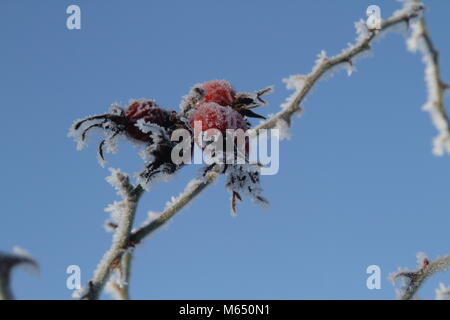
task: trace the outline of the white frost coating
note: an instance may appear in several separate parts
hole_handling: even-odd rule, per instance
[[[123,300],[124,298],[120,291],[123,288],[128,285],[127,278],[127,274],[126,265],[124,261],[126,259],[127,253],[123,253],[121,260],[120,267],[115,269],[111,274],[105,286],[105,291],[111,295],[114,299],[119,300]]]
[[[112,132],[105,133],[104,148],[104,149],[107,153],[116,154],[118,151],[118,140],[120,136],[111,131]],[[97,152],[97,159],[100,166],[104,168],[106,164],[106,159],[101,157],[99,152],[98,154]]]
[[[154,221],[159,217],[160,217],[160,213],[155,212],[153,211],[149,211],[147,214],[147,219],[145,219],[141,225],[141,227],[142,227],[151,223]]]
[[[110,219],[106,220],[104,226],[106,230],[106,231],[111,232],[115,230],[115,229],[111,227],[111,223],[115,224],[113,225],[118,225],[120,221],[121,216],[125,213],[126,207],[125,203],[122,201],[114,201],[114,203],[108,205],[104,210],[106,212],[110,213]]]
[[[162,127],[154,123],[148,122],[147,122],[142,118],[140,119],[138,119],[135,125],[144,133],[150,133],[151,135],[155,135],[158,137],[164,130]],[[155,141],[158,142],[160,141]]]
[[[286,84],[286,88],[289,90],[293,90],[300,91],[304,86],[306,78],[306,77],[307,76],[298,74],[296,75],[292,75],[287,78],[284,78],[282,81]]]
[[[417,266],[419,269],[421,268],[425,265],[425,261],[429,261],[427,256],[426,253],[422,252],[418,252],[416,255],[416,258]]]
[[[114,154],[118,152],[118,147],[117,143],[118,135],[114,135],[116,134],[114,132],[110,132],[106,134],[105,144],[105,148],[106,152]]]
[[[273,131],[273,134],[277,135],[280,141],[285,139],[290,140],[292,135],[291,134],[289,123],[285,120],[281,118],[279,118],[276,123],[275,127],[273,127],[279,130],[277,131]]]
[[[124,111],[118,102],[115,102],[111,104],[109,109],[109,113],[115,115],[120,115],[125,112]]]
[[[77,143],[76,150],[79,151],[80,151],[87,147],[87,141],[88,139],[83,140],[81,137],[81,132],[82,132],[81,128],[85,127],[83,126],[77,130],[74,129],[76,124],[81,121],[85,119],[79,119],[75,120],[70,128],[67,136],[70,138],[73,138],[76,143]],[[89,134],[89,132],[87,135],[88,138]]]
[[[231,194],[234,192],[238,193],[241,196],[246,196],[251,198],[253,202],[257,203],[263,207],[267,207],[268,203],[266,199],[261,196],[262,190],[260,183],[260,178],[259,176],[260,168],[258,165],[250,164],[242,164],[238,165],[227,166],[225,173],[227,179],[226,188]]]
[[[347,73],[347,77],[348,76],[350,77],[355,71],[356,73],[356,68],[353,61],[351,62],[344,63],[344,65],[343,66]]]
[[[185,113],[191,109],[193,109],[196,104],[202,99],[204,95],[204,91],[202,88],[202,84],[198,83],[191,88],[188,94],[182,97],[182,100],[180,104],[180,110],[184,112]]]
[[[167,141],[171,141],[167,134],[165,129],[155,123],[147,122],[143,119],[138,119],[135,125],[144,133],[149,135],[149,136],[153,141],[151,146],[149,147],[154,148],[156,148],[158,144],[162,142],[163,140]]]
[[[142,177],[142,172],[139,172],[135,174],[136,179],[138,184],[146,191],[149,191],[154,183],[163,182],[167,182],[171,180],[175,175],[175,173],[168,173],[170,164],[162,164],[159,169],[160,172],[153,173],[151,178],[152,179],[148,180],[143,176]]]
[[[94,272],[94,275],[102,274],[106,272],[109,266],[101,262],[106,261],[114,261],[113,256],[114,257],[117,251],[121,250],[125,253],[127,251],[121,248],[120,244],[125,242],[124,238],[127,234],[125,231],[128,227],[127,219],[129,218],[124,214],[120,216],[120,217],[117,229],[112,238],[112,245],[111,249],[106,252],[100,262],[97,266]],[[80,291],[83,292],[89,292],[87,291]]]
[[[38,265],[32,255],[26,250],[18,246],[14,246],[13,249],[13,253],[18,257],[26,259],[27,263],[23,263],[17,264],[18,267],[35,274],[39,273],[39,269]]]
[[[321,52],[317,55],[317,59],[315,60],[315,64],[313,68],[312,73],[316,72],[319,67],[325,62],[328,60],[327,54],[325,50],[321,50]]]
[[[88,293],[88,288],[84,287],[81,288],[77,290],[73,291],[72,295],[71,295],[73,299],[77,299],[77,300],[81,299],[87,295]]]
[[[412,32],[406,43],[409,51],[414,52],[419,51],[422,55],[422,61],[425,65],[425,81],[427,89],[427,100],[422,107],[422,110],[429,112],[435,127],[438,131],[438,135],[433,139],[433,153],[436,155],[441,156],[446,152],[450,154],[450,136],[448,123],[441,109],[443,107],[443,103],[441,100],[441,89],[439,81],[437,66],[434,60],[433,55],[423,35],[425,31],[422,24],[419,20],[411,25]]]
[[[408,34],[408,24],[405,22],[401,23],[398,23],[391,26],[381,31],[378,31],[374,39],[374,42],[379,42],[384,39],[385,36],[389,33],[396,33],[406,37]]]
[[[367,27],[366,21],[365,21],[362,19],[360,19],[360,20],[354,23],[354,24],[356,31],[357,36],[356,38],[356,42],[359,43],[363,41],[369,37],[369,31]]]
[[[436,294],[436,300],[450,300],[450,286],[448,287],[446,287],[443,283],[439,283],[439,287],[435,290]]]
[[[399,2],[403,4],[403,6],[401,9],[394,11],[393,16],[396,17],[400,16],[404,14],[410,14],[414,12],[416,7],[422,5],[419,1],[413,0],[396,0]]]
[[[302,75],[298,74],[296,75],[292,75],[287,78],[282,79],[282,81],[286,84],[286,88],[289,90],[294,90],[294,91],[291,95],[286,98],[285,102],[280,105],[281,108],[284,109],[288,108],[292,104],[296,97],[303,88],[307,77],[306,75]],[[269,119],[273,116],[272,115],[268,115]]]
[[[119,130],[116,124],[112,121],[104,119],[88,119],[96,116],[90,116],[74,121],[68,132],[68,137],[73,138],[77,145],[76,148],[79,151],[87,147],[89,138],[94,134],[104,136],[104,143],[103,148],[106,153],[112,153],[114,154],[118,152],[118,140],[121,135],[117,133]],[[111,114],[120,114],[124,111],[116,104],[113,104],[110,108]],[[100,154],[97,154],[97,158],[100,165],[104,168],[106,161],[101,158]],[[75,130],[77,123],[79,127]]]
[[[410,279],[401,275],[412,271],[407,268],[403,267],[398,267],[397,271],[393,272],[388,275],[388,280],[393,284],[391,285],[395,286],[397,281],[399,281],[400,285],[398,288],[395,288],[395,293],[396,299],[400,299],[404,294],[405,292],[405,288],[407,288],[410,282]]]
[[[167,202],[164,210],[166,210],[175,204],[187,194],[189,194],[196,189],[199,185],[204,183],[204,180],[200,179],[192,179],[186,186],[183,192],[176,197],[174,196],[172,196],[170,200]]]
[[[13,253],[19,256],[24,257],[31,259],[33,259],[29,252],[26,250],[18,246],[14,246],[13,249]]]
[[[118,195],[125,199],[127,198],[129,190],[125,189],[128,184],[128,174],[124,173],[119,169],[112,168],[108,168],[111,173],[111,175],[107,177],[106,176],[106,181],[115,189],[116,189]]]
[[[282,81],[286,84],[286,88],[289,90],[294,90],[296,94],[297,93],[300,92],[303,88],[304,87],[307,76],[298,74],[299,75],[292,75],[287,78],[284,78]]]
[[[117,300],[121,300],[121,295],[117,288],[118,286],[118,278],[119,280],[118,271],[116,270],[114,271],[113,271],[105,286],[105,292],[110,295],[113,299]]]

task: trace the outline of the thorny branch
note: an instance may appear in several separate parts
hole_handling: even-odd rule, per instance
[[[182,209],[187,203],[193,199],[203,190],[216,179],[218,173],[213,171],[209,173],[205,179],[195,179],[190,182],[183,193],[170,204],[157,218],[135,231],[131,233],[131,225],[134,219],[138,200],[144,190],[138,186],[132,188],[127,177],[123,176],[121,172],[113,171],[113,174],[119,175],[119,180],[125,182],[119,187],[126,192],[118,192],[124,197],[124,201],[130,203],[122,210],[124,217],[118,226],[111,249],[105,254],[96,271],[93,279],[89,282],[89,286],[86,293],[80,296],[85,299],[98,299],[102,289],[111,273],[114,269],[123,267],[122,262],[123,255],[134,247],[138,243],[167,222],[171,217]],[[122,227],[121,223],[127,225]]]
[[[129,244],[133,246],[141,241],[167,222],[168,221],[187,204],[192,200],[211,184],[219,175],[219,173],[215,171],[210,171],[205,179],[192,179],[186,187],[183,193],[182,193],[168,205],[164,211],[156,218],[138,229],[131,234]]]
[[[216,180],[219,175],[217,171],[212,169],[205,179],[194,179],[188,184],[183,192],[167,206],[159,216],[132,232],[132,227],[138,202],[143,192],[142,188],[138,186],[134,187],[129,183],[128,177],[120,173],[120,179],[123,183],[118,189],[123,199],[124,209],[122,218],[117,228],[111,248],[104,256],[87,288],[87,292],[82,297],[88,299],[97,299],[101,292],[112,271],[123,263],[123,255],[163,225],[205,189]],[[257,136],[261,129],[269,129],[284,125],[290,126],[291,120],[294,114],[299,114],[302,110],[300,105],[311,89],[326,73],[338,66],[344,65],[351,71],[353,67],[354,59],[365,52],[371,50],[371,42],[381,33],[396,25],[405,23],[409,26],[411,20],[418,17],[423,8],[422,4],[416,3],[383,21],[380,30],[366,30],[365,34],[360,35],[356,43],[337,55],[329,58],[323,55],[319,59],[313,69],[307,76],[293,77],[287,80],[289,87],[296,90],[282,107],[280,111],[254,128],[253,135]],[[437,53],[433,46],[424,22],[420,20],[422,28],[420,35],[425,41],[429,49],[433,54],[434,68],[433,74],[439,84],[439,98],[435,101],[437,116],[433,117],[439,130],[449,132],[450,125],[443,104],[442,91],[449,88],[449,84],[445,83],[440,79]],[[428,276],[442,269],[444,260],[437,260],[426,266],[426,271],[418,271],[414,276],[413,285],[408,294],[413,295]],[[445,125],[440,121],[438,126],[435,119],[444,120]],[[124,292],[122,298],[128,298],[128,294]],[[127,259],[131,259],[130,254]],[[445,130],[441,130],[443,126]]]
[[[427,86],[428,96],[427,102],[422,108],[430,113],[434,124],[438,131],[438,135],[434,140],[434,145],[433,152],[437,155],[442,155],[446,152],[450,154],[450,121],[444,105],[444,91],[449,88],[449,84],[444,82],[441,76],[439,58],[439,54],[433,43],[423,16],[421,16],[419,20],[411,25],[412,32],[411,37],[407,40],[408,49],[414,52],[419,51],[422,55],[422,60],[425,65],[425,81]],[[414,0],[412,3],[419,6],[419,0]]]
[[[438,272],[447,271],[450,267],[450,255],[444,256],[437,259],[433,261],[429,261],[428,258],[420,258],[421,254],[418,254],[418,270],[401,270],[390,275],[391,280],[394,282],[398,280],[404,280],[403,288],[401,288],[398,295],[401,300],[408,300],[414,298],[415,294],[427,279],[434,274]]]

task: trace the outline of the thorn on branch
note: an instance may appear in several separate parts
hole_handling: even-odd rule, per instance
[[[38,270],[38,263],[22,249],[16,248],[15,249],[13,254],[4,253],[0,252],[0,300],[13,300],[14,296],[11,289],[11,276],[13,269],[21,265],[28,266],[32,267],[34,270]]]

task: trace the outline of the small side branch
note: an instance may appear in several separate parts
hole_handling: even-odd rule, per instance
[[[399,298],[402,300],[408,300],[412,299],[423,284],[428,278],[436,273],[446,271],[450,268],[450,255],[444,256],[437,259],[433,261],[429,261],[427,257],[421,259],[418,253],[418,270],[401,270],[390,275],[391,280],[395,283],[398,280],[403,280],[404,284],[399,293]]]
[[[155,219],[145,224],[131,234],[130,238],[129,245],[133,246],[141,242],[144,238],[148,236],[163,225],[168,221],[187,204],[197,196],[205,189],[216,180],[219,175],[215,167],[213,168],[204,179],[194,179],[190,181],[183,192],[176,198],[169,203],[168,204],[163,212]]]

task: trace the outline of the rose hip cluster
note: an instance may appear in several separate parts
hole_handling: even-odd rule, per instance
[[[164,178],[176,172],[184,164],[175,164],[171,158],[172,150],[177,142],[171,140],[171,135],[175,129],[185,129],[194,134],[194,123],[201,123],[201,131],[215,129],[223,133],[228,129],[240,129],[245,131],[251,128],[247,118],[265,118],[251,110],[265,103],[261,96],[271,90],[269,88],[252,93],[244,93],[236,92],[229,82],[222,80],[213,80],[194,86],[184,98],[179,112],[161,107],[153,100],[143,99],[131,101],[129,105],[124,108],[114,104],[108,113],[89,117],[76,121],[71,128],[69,135],[75,138],[80,149],[84,146],[88,135],[95,129],[100,129],[105,138],[98,145],[98,156],[102,166],[105,160],[104,155],[105,151],[115,153],[117,149],[117,139],[122,136],[127,140],[144,147],[141,153],[146,161],[143,170],[138,173],[138,181],[144,188],[148,189],[150,184],[159,178]],[[227,189],[232,193],[232,207],[234,213],[236,199],[241,199],[241,195],[246,195],[259,202],[267,202],[260,196],[261,190],[259,183],[259,171],[257,165],[246,163],[244,164],[221,165],[221,170],[227,177]],[[197,138],[192,134],[191,145],[197,142]],[[210,166],[203,170],[204,175],[214,166]]]

